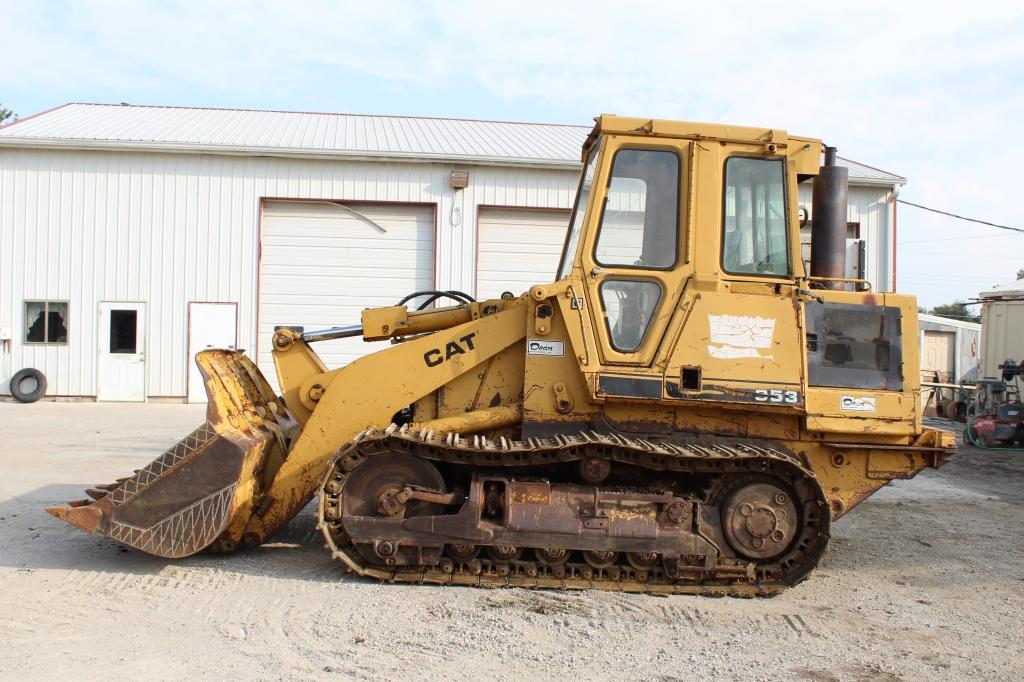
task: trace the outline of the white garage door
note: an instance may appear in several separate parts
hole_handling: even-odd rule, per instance
[[[561,210],[538,210],[481,208],[479,216],[479,235],[477,273],[477,299],[496,298],[506,290],[518,295],[528,290],[530,286],[554,281],[567,229],[569,212]]]
[[[402,205],[353,205],[350,210],[336,204],[311,202],[266,202],[263,211],[261,234],[259,325],[259,365],[276,389],[277,385],[271,354],[271,337],[275,326],[302,326],[307,330],[359,323],[363,308],[394,305],[412,291],[433,288],[434,207]],[[342,366],[365,354],[387,346],[388,342],[365,343],[359,337],[317,343],[314,348],[330,369]]]

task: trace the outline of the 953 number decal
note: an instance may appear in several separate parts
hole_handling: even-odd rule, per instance
[[[770,389],[754,389],[755,396],[754,400],[761,403],[780,404],[799,404],[800,392],[792,390]]]

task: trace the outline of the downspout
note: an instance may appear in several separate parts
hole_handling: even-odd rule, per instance
[[[896,293],[896,275],[897,243],[897,200],[899,193],[899,185],[894,184],[892,191],[892,259],[891,291]]]

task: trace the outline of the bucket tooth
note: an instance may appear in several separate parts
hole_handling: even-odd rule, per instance
[[[45,509],[51,515],[81,529],[90,534],[96,533],[103,520],[103,512],[89,500],[78,500],[67,503],[67,506],[52,506]]]
[[[94,488],[90,488],[85,490],[86,494],[90,496],[94,500],[98,500],[107,495],[109,491],[107,490],[101,490]]]
[[[54,506],[46,507],[45,510],[46,512],[55,517],[62,520],[66,520],[67,512],[69,507],[63,505]]]
[[[119,479],[117,483],[105,484],[98,484],[94,487],[97,489],[109,492],[114,490],[121,486],[124,481],[129,479]]]

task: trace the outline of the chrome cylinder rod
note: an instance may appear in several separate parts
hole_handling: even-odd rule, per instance
[[[358,324],[354,325],[338,326],[325,329],[306,332],[302,334],[303,341],[310,343],[334,339],[354,337],[363,335],[363,330],[362,325]]]

